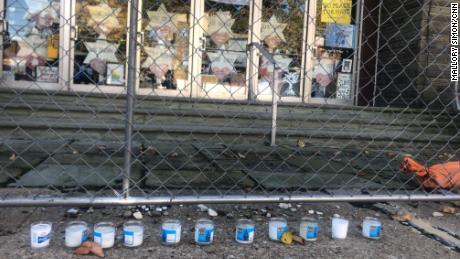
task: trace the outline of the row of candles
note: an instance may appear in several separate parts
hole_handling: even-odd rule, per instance
[[[72,221],[66,226],[65,233],[65,246],[73,248],[79,246],[84,242],[88,240],[89,230],[88,224],[83,221]],[[116,237],[116,226],[110,222],[101,222],[94,225],[93,232],[93,240],[103,248],[110,248],[114,246]],[[123,228],[123,245],[129,247],[137,247],[142,245],[144,237],[144,227],[141,221],[133,220],[124,223]],[[43,248],[49,246],[51,238],[52,226],[52,222],[39,222],[31,224],[31,244],[32,248]],[[179,220],[169,219],[163,222],[161,228],[161,240],[163,245],[174,245],[179,243],[181,239],[182,224]],[[200,219],[196,221],[194,238],[197,245],[208,245],[213,242],[215,230],[215,226],[212,220],[206,219]],[[255,223],[249,219],[239,219],[236,224],[235,233],[235,241],[242,244],[249,244],[254,241],[255,227]],[[307,241],[316,241],[318,234],[318,222],[314,218],[304,217],[301,221],[299,227],[299,233],[302,238]],[[363,220],[362,229],[362,236],[372,239],[380,239],[382,228],[382,223],[376,218],[367,217]],[[288,221],[284,218],[272,218],[269,222],[268,235],[271,240],[280,241],[282,234],[288,230]],[[347,219],[340,217],[332,217],[332,238],[337,239],[345,239],[347,235],[349,223]]]

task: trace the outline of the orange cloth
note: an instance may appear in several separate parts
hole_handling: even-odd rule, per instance
[[[426,167],[417,162],[409,156],[405,156],[401,164],[401,169],[406,173],[411,172],[415,174],[418,181],[423,187],[431,189],[440,188],[446,189],[450,190],[453,189],[460,190],[460,161],[432,165],[431,167]]]

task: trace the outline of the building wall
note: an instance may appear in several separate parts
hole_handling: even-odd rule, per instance
[[[383,1],[381,12],[378,71],[376,106],[417,107],[433,107],[440,108],[448,106],[452,108],[453,88],[450,84],[449,67],[449,50],[448,46],[449,36],[449,6],[451,1],[445,0],[407,0],[403,1]]]

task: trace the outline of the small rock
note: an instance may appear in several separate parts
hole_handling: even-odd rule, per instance
[[[435,211],[435,212],[432,213],[432,216],[435,217],[442,217],[445,215],[443,213]]]
[[[259,210],[263,213],[267,213],[267,209],[261,209]]]
[[[209,216],[212,217],[217,217],[218,215],[218,213],[214,210],[212,208],[208,208],[208,209],[207,211]]]
[[[227,213],[226,215],[227,219],[234,219],[234,215],[231,213]]]
[[[287,203],[279,203],[278,206],[279,208],[284,209],[289,209],[291,206],[291,204]]]
[[[271,218],[272,214],[271,216],[271,213],[267,213],[266,216],[267,218]]]
[[[202,204],[199,204],[197,205],[199,209],[203,212],[207,211],[208,209],[208,207]]]
[[[164,211],[161,209],[163,208],[158,207],[155,209],[155,211],[160,212]]]
[[[340,209],[340,206],[338,205],[334,206],[337,208],[335,209]]]
[[[74,218],[78,216],[79,210],[75,208],[71,208],[67,210],[66,215],[68,217]]]
[[[164,211],[168,209],[168,207],[167,206],[163,206],[162,209]]]
[[[308,214],[313,215],[311,214],[315,214],[315,211],[313,210],[308,210]]]
[[[169,214],[169,212],[168,211],[164,211],[163,214],[163,216],[168,216]]]
[[[380,217],[380,214],[379,213],[375,213],[375,217]]]
[[[247,210],[249,208],[245,205],[244,205],[240,208],[243,210]]]
[[[86,213],[90,213],[90,214],[94,212],[94,211],[93,207],[89,207],[86,212]]]
[[[191,221],[191,218],[187,218],[187,221]]]
[[[143,219],[143,215],[140,211],[136,211],[138,212],[133,213],[133,217],[138,220],[139,220]]]
[[[324,215],[324,213],[319,211],[316,211],[316,214],[320,216]]]
[[[300,204],[295,205],[298,207],[296,208],[301,208],[303,206]]]
[[[298,210],[295,208],[290,208],[291,213],[292,212],[296,212]]]
[[[133,214],[130,210],[127,210],[123,212],[122,217],[126,219],[130,218],[134,215]]]
[[[341,216],[338,214],[334,214],[333,217],[335,218],[339,218]]]

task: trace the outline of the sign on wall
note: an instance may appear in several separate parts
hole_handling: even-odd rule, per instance
[[[351,24],[352,0],[322,0],[321,22],[326,23]]]

